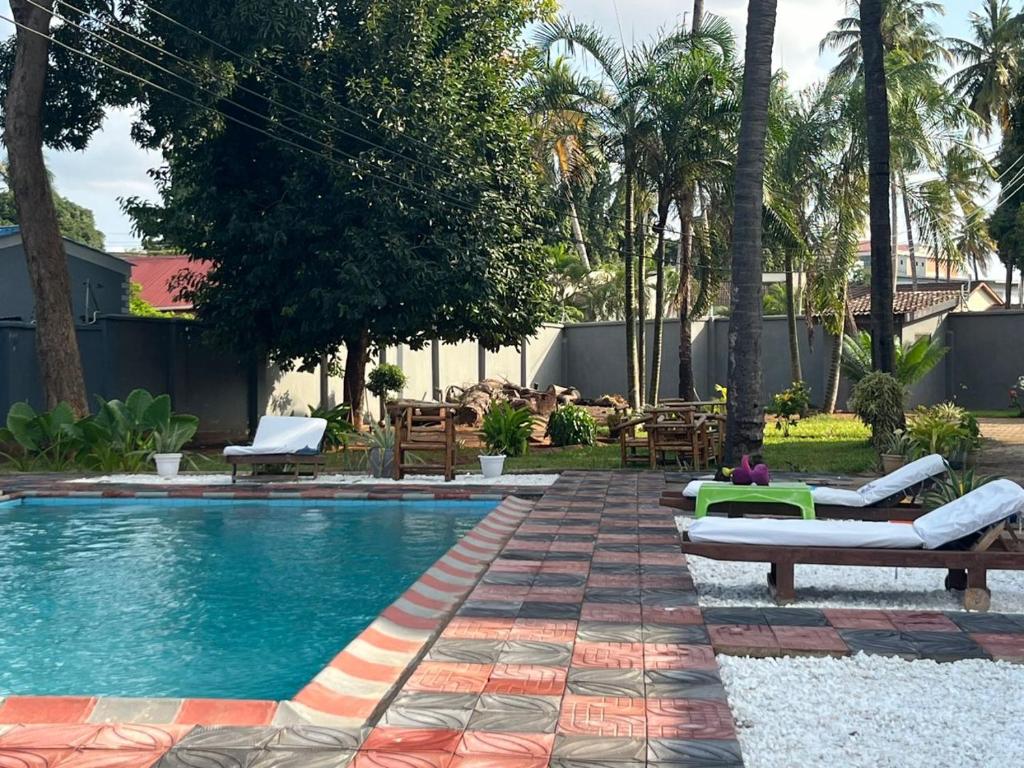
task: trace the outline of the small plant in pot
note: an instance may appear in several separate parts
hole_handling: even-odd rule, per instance
[[[486,451],[479,456],[483,477],[493,478],[501,476],[503,472],[504,462],[507,456],[521,456],[527,452],[529,439],[534,423],[534,417],[527,408],[513,408],[510,403],[504,401],[493,404],[483,419],[481,432]]]
[[[178,475],[183,456],[181,449],[194,436],[198,426],[198,417],[182,414],[176,414],[169,417],[166,421],[155,428],[152,434],[153,459],[156,466],[157,474],[164,478],[173,478]]]
[[[366,459],[370,474],[376,478],[394,477],[395,429],[387,423],[371,425],[369,432],[359,438],[362,443],[367,446]]]
[[[880,460],[883,473],[890,473],[905,465],[913,454],[914,447],[910,438],[905,430],[896,430],[883,440],[880,449]]]

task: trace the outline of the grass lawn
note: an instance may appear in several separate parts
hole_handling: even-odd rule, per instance
[[[764,460],[773,470],[851,474],[875,470],[878,460],[873,448],[869,443],[870,431],[860,420],[823,415],[819,415],[802,420],[790,429],[788,438],[781,430],[775,429],[773,421],[766,423],[765,436]]]
[[[977,418],[1022,418],[1017,408],[1006,408],[1004,409],[989,409],[971,410],[970,413]]]

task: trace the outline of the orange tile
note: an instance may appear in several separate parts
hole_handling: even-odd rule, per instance
[[[379,726],[372,730],[360,749],[372,751],[377,750],[395,752],[454,752],[462,736],[461,731],[441,729]]]
[[[109,724],[103,726],[99,733],[83,745],[84,749],[113,750],[117,749],[134,750],[167,750],[193,729],[194,725]]]
[[[644,652],[643,645],[639,643],[618,643],[576,642],[572,658],[572,667],[581,667],[615,669],[623,669],[642,668],[644,663]]]
[[[57,763],[56,768],[151,768],[164,754],[165,750],[147,751],[117,749],[119,750],[87,750],[74,752]]]
[[[447,752],[414,752],[404,753],[381,750],[366,750],[357,752],[355,757],[349,765],[352,768],[447,768],[452,759],[452,754]]]
[[[569,620],[533,619],[517,619],[513,625],[509,634],[508,640],[569,643],[574,641],[578,622]]]
[[[71,749],[79,747],[94,739],[102,731],[103,725],[83,724],[54,725],[30,724],[15,726],[0,737],[0,747],[15,749]]]
[[[483,664],[439,662],[424,661],[419,664],[413,674],[405,684],[403,690],[455,693],[482,693],[494,666]]]
[[[496,757],[535,758],[546,758],[551,754],[555,734],[476,731],[468,731],[463,735],[456,751],[456,755],[491,755]]]
[[[354,697],[336,692],[316,682],[311,682],[296,695],[293,700],[320,712],[345,717],[370,717],[379,702],[376,698],[370,699]]]
[[[53,768],[64,758],[72,754],[71,750],[40,749],[22,750],[0,748],[0,768]]]
[[[245,726],[266,725],[271,722],[277,707],[276,702],[259,700],[199,699],[185,699],[174,722],[181,724],[208,725],[230,725]]]
[[[0,722],[13,723],[80,723],[86,720],[94,707],[96,699],[92,697],[53,697],[9,696],[0,705]]]
[[[498,664],[494,669],[484,689],[485,693],[498,693],[524,695],[560,695],[564,692],[566,684],[566,670],[561,668],[537,665],[522,665]]]
[[[546,768],[549,761],[547,757],[512,757],[478,753],[463,755],[456,754],[448,768]]]
[[[715,669],[717,665],[713,648],[705,645],[665,644],[644,644],[644,668],[650,670],[695,669]]]
[[[469,639],[506,640],[513,624],[513,619],[465,617],[455,617],[448,624],[442,633],[442,637],[454,639]]]

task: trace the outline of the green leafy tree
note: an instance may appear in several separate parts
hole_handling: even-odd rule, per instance
[[[70,239],[100,249],[104,249],[104,236],[96,227],[94,215],[90,209],[83,207],[60,195],[54,189],[53,199],[61,234]],[[0,225],[18,225],[18,215],[13,193],[10,188],[7,166],[0,162],[0,217]]]
[[[179,0],[161,4],[162,11],[208,30],[254,57],[240,60],[154,18],[144,17],[145,33],[174,47],[201,48],[208,67],[225,73],[208,99],[264,133],[202,108],[190,108],[165,94],[149,92],[136,135],[151,146],[162,146],[168,166],[155,174],[162,202],[129,201],[127,208],[145,235],[157,236],[212,265],[208,279],[185,290],[219,341],[232,348],[266,356],[287,367],[296,359],[309,368],[342,344],[346,347],[344,391],[354,422],[361,419],[367,360],[374,346],[477,339],[488,349],[518,342],[537,328],[549,299],[541,234],[548,224],[530,148],[530,127],[518,88],[528,66],[519,42],[523,27],[543,9],[531,0],[461,3],[442,0],[352,0],[340,4],[280,1],[282,25],[264,23],[264,8],[243,2],[201,5]],[[275,104],[324,118],[319,122],[299,119]],[[300,79],[303,90],[288,85],[268,72]],[[257,116],[237,110],[241,103],[252,104]],[[283,129],[289,123],[301,128],[301,137]]]

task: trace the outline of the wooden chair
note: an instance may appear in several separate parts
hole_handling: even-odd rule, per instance
[[[647,464],[650,460],[650,451],[649,436],[638,437],[636,434],[637,428],[648,424],[651,418],[650,414],[644,414],[616,424],[615,428],[619,441],[621,466],[626,467],[631,464]]]
[[[697,413],[693,406],[658,408],[651,411],[651,418],[646,428],[649,442],[649,467],[655,469],[660,461],[664,464],[669,453],[674,453],[679,461],[687,463],[698,470],[706,468],[714,457],[713,452],[712,436],[709,430],[709,414]]]
[[[400,402],[389,406],[395,433],[394,479],[401,480],[409,469],[419,473],[434,473],[443,474],[446,481],[452,481],[454,477],[456,443],[455,422],[456,407],[440,403]],[[408,454],[418,452],[442,453],[441,462],[431,463],[416,461]]]

